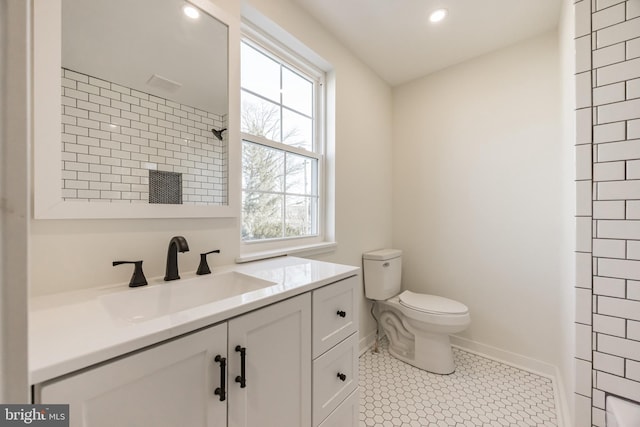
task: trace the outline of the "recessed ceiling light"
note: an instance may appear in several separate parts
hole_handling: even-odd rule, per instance
[[[200,15],[200,11],[199,13],[198,9],[193,6],[189,5],[185,5],[183,8],[183,11],[186,16],[192,19],[198,19]]]
[[[447,15],[447,9],[437,9],[430,14],[429,18],[430,22],[435,23],[439,22],[443,20],[444,20]]]

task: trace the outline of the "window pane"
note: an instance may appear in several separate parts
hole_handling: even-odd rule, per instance
[[[283,105],[295,110],[308,116],[312,116],[313,110],[313,83],[307,79],[292,71],[284,67],[283,66],[282,83],[282,93]]]
[[[315,176],[316,176],[317,160],[303,156],[287,153],[286,158],[287,171],[286,180],[286,193],[308,195],[317,195],[317,188]]]
[[[313,152],[320,148],[316,139],[315,98],[318,94],[316,78],[296,70],[296,66],[269,54],[269,50],[243,43],[241,49],[241,130],[246,134],[258,136],[269,141],[247,136],[242,145],[242,237],[243,241],[317,236],[321,227],[319,217],[319,183],[321,179],[319,160],[297,149]]]
[[[312,119],[286,109],[283,109],[282,118],[283,138],[282,142],[292,146],[305,149],[309,151],[313,151],[313,144]]]
[[[281,143],[280,114],[280,107],[277,105],[262,99],[246,92],[242,90],[241,95],[241,131],[250,134],[267,138]]]
[[[307,236],[317,234],[316,220],[317,210],[317,197],[286,196],[286,237]]]
[[[243,192],[242,236],[243,240],[250,240],[274,238],[278,238],[283,236],[283,223],[282,219],[283,213],[283,196],[273,194],[253,192]]]
[[[241,87],[251,91],[274,101],[280,104],[280,64],[245,43],[241,43]]]
[[[243,141],[242,158],[242,187],[246,190],[253,190],[277,192],[283,192],[284,182],[284,152],[246,141]]]

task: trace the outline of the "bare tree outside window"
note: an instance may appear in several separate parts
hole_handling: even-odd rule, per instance
[[[313,151],[313,82],[288,68],[255,48],[242,43],[242,74],[241,129],[244,134],[259,137],[254,140],[246,136],[242,146],[242,237],[244,241],[311,236],[317,234],[318,196],[318,156]]]

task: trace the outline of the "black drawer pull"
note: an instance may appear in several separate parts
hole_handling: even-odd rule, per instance
[[[241,360],[241,374],[235,378],[235,382],[241,383],[240,384],[240,388],[245,388],[246,386],[246,376],[245,372],[246,364],[245,366],[246,352],[246,348],[239,345],[235,347],[235,352],[240,352]]]
[[[346,379],[346,375],[342,373],[338,372],[337,374],[337,378],[338,378],[342,381],[344,382]]]
[[[220,355],[216,355],[214,361],[220,363],[220,387],[215,389],[214,394],[220,396],[220,401],[225,401],[226,397],[226,383],[225,379],[226,363],[226,359]]]
[[[338,310],[337,313],[337,315],[343,318],[347,317],[346,316],[346,312],[341,310]]]

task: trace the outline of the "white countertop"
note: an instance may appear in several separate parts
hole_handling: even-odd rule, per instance
[[[127,283],[33,298],[30,302],[29,323],[29,356],[30,384],[37,384],[183,334],[220,322],[256,309],[354,275],[360,270],[356,267],[293,257],[282,257],[268,260],[214,268],[213,275],[197,276],[193,273],[181,273],[181,279],[168,283],[159,278],[148,279],[149,285],[138,288],[129,288]],[[127,316],[126,313],[134,313],[148,295],[163,293],[163,302],[171,306],[172,293],[163,292],[171,287],[188,286],[197,286],[205,281],[214,281],[230,271],[271,282],[262,288],[209,303],[205,301],[194,307],[163,314],[160,309],[142,316]],[[110,305],[109,301],[119,302],[118,306]]]

